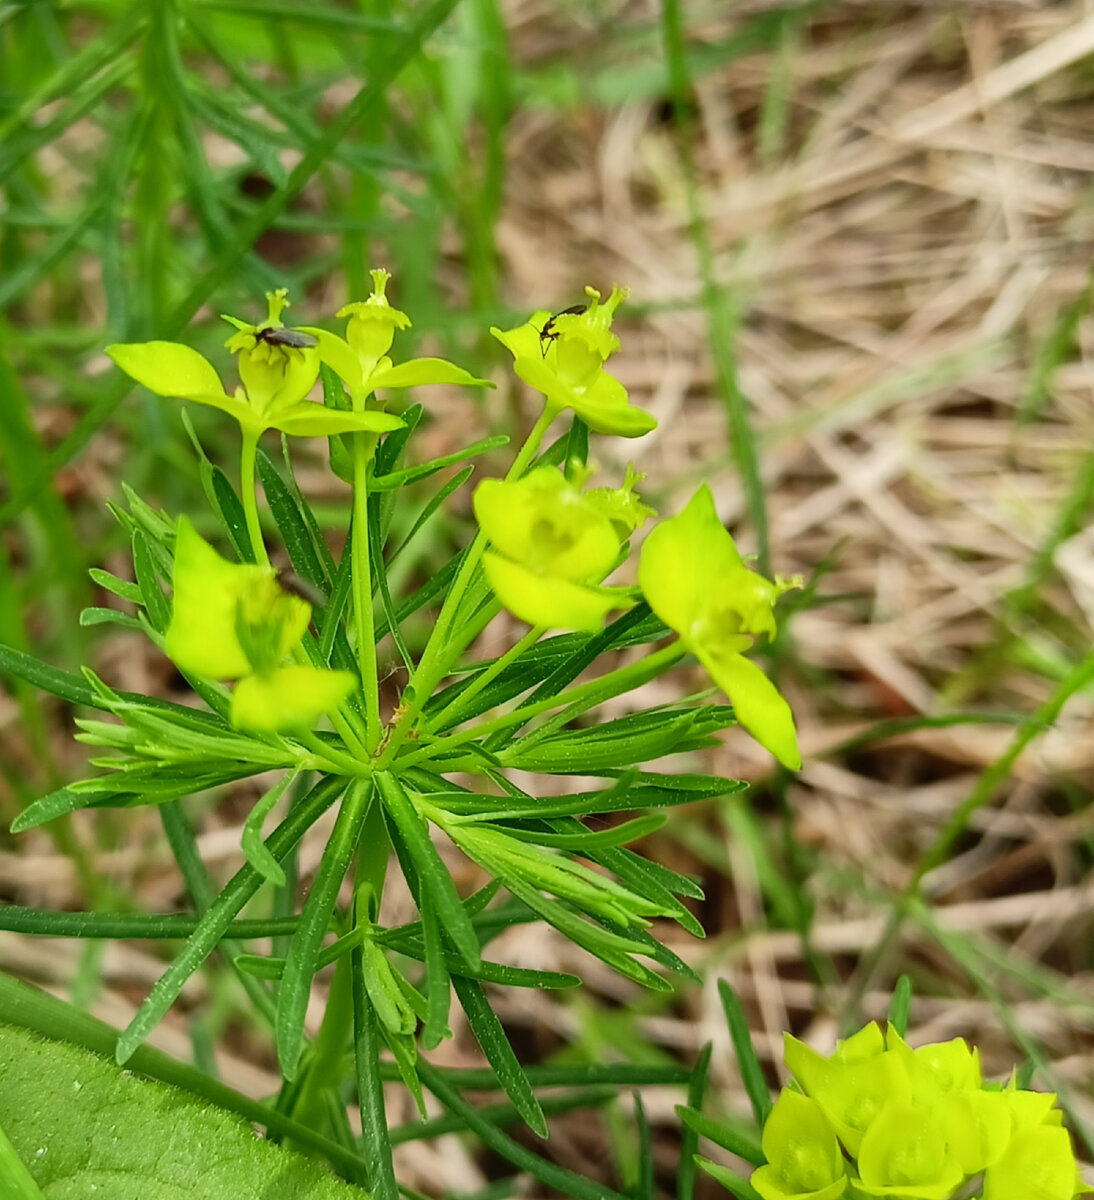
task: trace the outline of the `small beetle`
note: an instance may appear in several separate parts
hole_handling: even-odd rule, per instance
[[[578,304],[569,307],[553,315],[544,323],[543,327],[539,332],[542,353],[545,357],[548,347],[548,343],[555,341],[559,336],[554,327],[556,320],[560,317],[570,315],[580,315],[586,312],[589,307],[585,304]]]
[[[263,342],[269,345],[293,349],[315,348],[318,344],[318,339],[313,335],[300,330],[281,327],[271,327],[254,330],[255,342]]]

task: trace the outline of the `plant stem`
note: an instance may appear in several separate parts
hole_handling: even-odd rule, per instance
[[[410,753],[399,760],[404,768],[430,758],[439,753],[449,753],[452,749],[513,725],[523,724],[536,716],[560,707],[571,711],[559,715],[563,723],[594,705],[631,689],[657,675],[687,652],[681,641],[676,641],[654,654],[635,663],[626,665],[588,682],[537,702],[523,706],[463,732],[437,740]]]
[[[385,763],[389,763],[417,719],[423,706],[465,647],[465,642],[458,638],[449,643],[449,634],[456,621],[460,604],[486,549],[487,539],[480,529],[465,552],[455,579],[445,599],[433,630],[411,681],[413,696],[393,731],[383,757]],[[521,477],[534,458],[550,425],[558,413],[546,406],[505,476],[507,482]]]
[[[341,1060],[352,1018],[353,994],[349,967],[350,955],[344,955],[338,960],[319,1032],[313,1047],[311,1060],[297,1100],[289,1115],[301,1124],[319,1133],[324,1132],[325,1120],[323,1093],[327,1090],[336,1090],[342,1079]]]
[[[365,702],[366,737],[365,748],[370,755],[379,744],[381,733],[379,702],[379,687],[375,643],[375,625],[372,599],[373,593],[369,552],[367,469],[376,440],[375,434],[357,433],[353,435],[354,455],[353,513],[352,522],[352,578],[358,661],[360,669]]]
[[[368,761],[360,761],[318,738],[313,731],[303,731],[295,735],[295,740],[312,750],[315,756],[322,761],[308,764],[308,769],[327,770],[336,774],[347,774],[353,776],[367,776],[373,773]],[[340,734],[345,741],[345,734],[340,730]]]
[[[262,566],[269,566],[269,560],[261,530],[256,498],[255,483],[255,463],[259,432],[254,430],[244,429],[242,439],[240,476],[241,484],[241,496],[249,537],[256,563]]]

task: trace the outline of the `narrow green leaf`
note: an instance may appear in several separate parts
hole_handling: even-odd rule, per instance
[[[902,1038],[906,1036],[908,1026],[912,989],[911,978],[906,974],[902,974],[895,984],[889,1010],[888,1023]]]
[[[635,1118],[638,1131],[638,1177],[632,1193],[636,1200],[656,1200],[656,1188],[654,1174],[654,1159],[651,1129],[639,1094],[635,1092],[634,1096]]]
[[[448,1020],[451,992],[449,972],[443,949],[440,929],[435,909],[431,891],[423,890],[419,898],[421,918],[423,953],[426,971],[425,978],[427,1002],[427,1013],[422,1032],[422,1044],[426,1050],[433,1050],[449,1035]]]
[[[427,477],[445,468],[490,451],[507,445],[510,439],[505,435],[495,435],[476,442],[461,450],[413,467],[376,476],[370,481],[369,490],[377,492],[397,490],[407,484]]]
[[[303,1045],[305,1015],[322,939],[331,919],[339,889],[348,869],[373,793],[370,780],[353,780],[346,791],[336,822],[300,917],[300,921],[290,944],[278,997],[276,1040],[278,1058],[285,1078],[290,1080],[296,1077]]]
[[[197,926],[199,918],[189,914],[97,913],[42,909],[0,904],[0,929],[45,936],[114,939],[149,939],[162,940],[188,937]],[[227,933],[234,939],[263,938],[294,931],[298,919],[292,917],[232,921]]]
[[[698,1151],[699,1133],[685,1122],[681,1137],[679,1164],[677,1174],[677,1200],[693,1200],[695,1191],[696,1171],[695,1157]],[[708,1042],[703,1048],[697,1060],[689,1082],[686,1108],[691,1112],[701,1111],[706,1089],[712,1052],[712,1044]]]
[[[125,1031],[119,1036],[116,1049],[116,1060],[124,1065],[174,1002],[188,978],[204,961],[225,935],[233,920],[258,890],[265,880],[247,863],[226,884],[202,918],[183,950],[157,982]],[[281,861],[305,832],[334,801],[346,785],[343,777],[324,777],[291,811],[267,840],[267,847],[277,861]]]
[[[465,1013],[470,1028],[497,1077],[499,1083],[515,1106],[527,1125],[542,1138],[549,1136],[546,1121],[532,1088],[479,982],[455,975],[452,980],[457,997]]]
[[[219,466],[211,463],[209,474],[213,508],[219,515],[222,524],[240,561],[246,563],[255,563],[255,554],[247,528],[245,512],[241,501],[233,486],[224,472]]]
[[[686,1128],[694,1132],[697,1136],[706,1138],[733,1154],[757,1166],[767,1161],[758,1139],[744,1132],[740,1127],[717,1121],[688,1106],[677,1106],[675,1111]]]
[[[270,511],[280,533],[293,568],[300,576],[325,593],[330,589],[330,582],[316,552],[307,523],[297,502],[272,462],[263,451],[259,450],[256,456],[257,470]]]
[[[241,837],[241,845],[247,861],[263,878],[279,887],[285,885],[286,879],[283,869],[270,852],[262,838],[262,824],[287,788],[297,777],[297,772],[287,772],[278,783],[261,797],[245,820]]]
[[[754,1048],[747,1020],[736,994],[728,982],[723,979],[718,981],[718,990],[734,1047],[743,1084],[748,1095],[758,1125],[762,1128],[772,1108],[770,1090]]]
[[[141,591],[142,601],[152,627],[161,634],[167,629],[171,615],[171,606],[160,585],[147,535],[138,530],[134,532],[132,540],[133,563],[137,584]]]
[[[83,609],[79,615],[78,622],[81,627],[90,627],[104,625],[112,625],[131,630],[144,632],[145,628],[140,619],[130,614],[109,608],[92,606]]]
[[[124,580],[105,570],[93,566],[88,573],[91,579],[97,584],[118,597],[132,603],[143,604],[143,595],[138,585],[132,582]]]
[[[545,830],[504,825],[506,834],[518,840],[558,849],[571,850],[585,855],[645,837],[663,827],[667,819],[666,814],[651,814],[606,829],[594,831],[583,826],[577,832],[550,832]]]
[[[351,968],[353,983],[354,1045],[358,1101],[362,1127],[361,1142],[368,1168],[368,1182],[374,1200],[400,1200],[394,1171],[380,1068],[380,1052],[383,1042],[377,1027],[377,1020],[367,991],[360,947],[352,951]]]
[[[699,1165],[738,1200],[761,1200],[759,1193],[746,1181],[733,1173],[730,1169],[699,1156],[697,1160]]]
[[[366,939],[361,946],[361,966],[365,983],[375,1016],[384,1028],[398,1036],[409,1036],[416,1030],[417,1022],[396,979],[394,970],[380,948],[372,940]]]
[[[449,479],[439,490],[432,495],[407,534],[398,547],[390,553],[387,560],[390,567],[411,543],[422,529],[450,496],[462,486],[473,474],[474,467],[468,466]]]
[[[442,1104],[461,1119],[488,1147],[521,1170],[527,1172],[551,1190],[575,1200],[627,1200],[620,1193],[570,1172],[538,1156],[507,1136],[458,1094],[442,1073],[423,1061],[419,1065],[419,1072],[424,1083]]]
[[[385,771],[376,777],[386,810],[412,858],[419,875],[420,886],[429,891],[439,920],[459,953],[473,971],[481,965],[481,952],[474,928],[461,902],[450,875],[429,837],[427,824],[412,804],[401,782]]]

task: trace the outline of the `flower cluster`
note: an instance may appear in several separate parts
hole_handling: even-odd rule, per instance
[[[1018,1088],[1013,1078],[1006,1086],[983,1083],[977,1051],[960,1038],[913,1049],[892,1027],[885,1035],[875,1022],[844,1041],[827,1059],[788,1034],[784,1058],[801,1090],[783,1089],[764,1125],[761,1145],[767,1161],[753,1172],[750,1183],[763,1200],[835,1200],[842,1196],[914,1200],[945,1200],[969,1193],[970,1182],[982,1175],[982,1200],[1067,1200],[1089,1189],[1080,1180],[1072,1146],[1053,1095]]]
[[[367,463],[379,434],[403,426],[376,391],[439,383],[486,384],[445,359],[419,358],[395,365],[388,355],[396,333],[411,321],[386,298],[387,271],[373,270],[373,294],[339,310],[347,321],[345,338],[316,326],[286,327],[281,317],[289,302],[284,289],[268,294],[268,317],[257,325],[225,316],[235,330],[225,345],[237,358],[241,384],[229,395],[210,361],[188,346],[165,342],[114,345],[107,350],[118,366],[152,391],[219,408],[239,421],[244,437],[241,496],[256,566],[232,566],[181,524],[173,576],[176,615],[165,646],[179,666],[199,676],[238,680],[232,712],[233,723],[257,731],[280,731],[306,724],[306,711],[331,711],[350,685],[281,662],[298,647],[308,623],[303,607],[292,614],[268,566],[254,496],[254,447],[264,430],[330,438],[332,469],[363,493]],[[749,568],[717,516],[710,490],[702,486],[682,514],[655,527],[643,546],[638,588],[605,587],[603,582],[625,557],[630,536],[653,514],[633,490],[639,478],[630,470],[622,488],[581,490],[580,466],[527,468],[539,444],[536,440],[509,479],[482,482],[473,497],[476,516],[489,547],[482,555],[483,571],[501,603],[534,627],[598,631],[612,610],[632,607],[641,596],[679,639],[680,653],[692,652],[732,702],[738,722],[787,767],[801,765],[790,707],[759,668],[743,656],[758,635],[775,635],[774,603],[795,581],[768,581]],[[553,315],[543,310],[510,331],[491,330],[513,355],[515,372],[545,397],[537,438],[556,416],[569,409],[594,432],[637,438],[656,427],[653,416],[630,404],[626,389],[604,366],[620,342],[610,326],[626,292],[615,287],[606,301],[587,287],[587,303]],[[325,387],[324,404],[308,399],[323,366],[342,380],[342,387]]]

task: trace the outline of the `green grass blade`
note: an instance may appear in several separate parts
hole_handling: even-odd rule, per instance
[[[762,1128],[772,1107],[770,1091],[753,1045],[746,1017],[735,992],[726,980],[718,980],[718,990],[734,1047],[742,1080],[758,1124]]]
[[[531,1152],[509,1137],[481,1115],[476,1108],[463,1099],[440,1071],[424,1062],[419,1062],[419,1073],[425,1085],[447,1109],[457,1115],[492,1150],[521,1170],[531,1175],[547,1187],[575,1200],[627,1200],[621,1194],[561,1168]]]
[[[694,1200],[695,1185],[697,1173],[695,1158],[698,1151],[699,1133],[686,1123],[681,1134],[679,1163],[677,1174],[677,1200]],[[701,1111],[705,1096],[713,1045],[708,1042],[703,1048],[695,1065],[689,1082],[686,1109],[695,1112]]]

